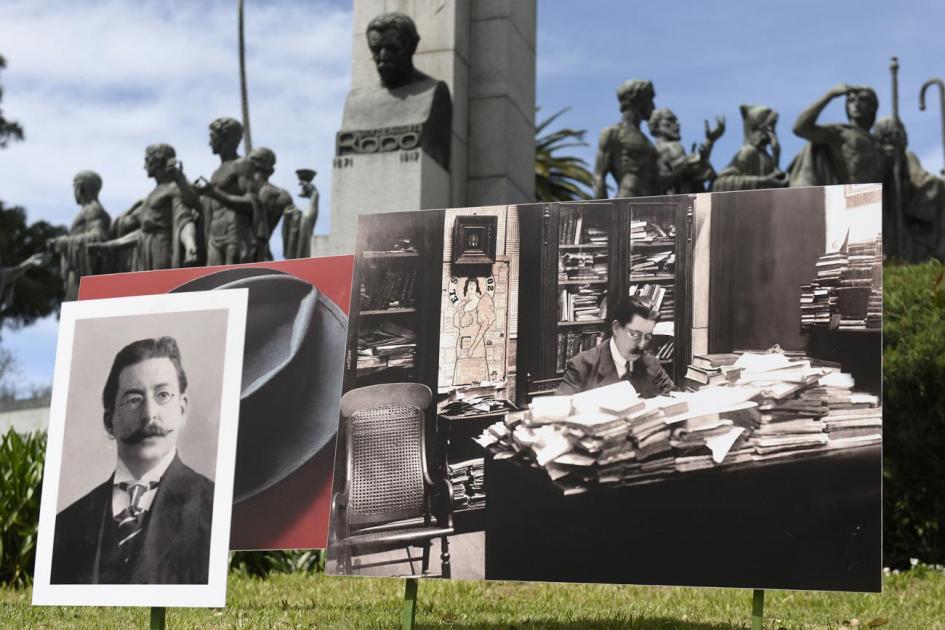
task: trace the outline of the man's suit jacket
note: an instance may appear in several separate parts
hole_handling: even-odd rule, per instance
[[[595,347],[581,352],[569,360],[562,381],[556,390],[556,394],[569,395],[615,383],[620,381],[610,348],[609,337]],[[673,381],[665,371],[656,357],[650,354],[645,353],[634,362],[629,380],[640,397],[648,398],[668,393],[674,386]]]
[[[141,545],[136,554],[125,567],[119,559],[115,526],[112,513],[113,476],[57,515],[56,519],[51,576],[51,584],[122,583],[135,584],[206,584],[208,580],[209,554],[214,483],[183,464],[176,455],[161,480],[147,517]]]

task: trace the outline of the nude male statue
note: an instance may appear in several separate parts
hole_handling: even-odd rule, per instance
[[[256,261],[257,236],[264,237],[268,243],[267,223],[263,211],[254,194],[253,169],[249,160],[239,156],[237,150],[243,134],[243,127],[236,119],[223,117],[215,120],[210,124],[210,145],[213,153],[220,156],[220,165],[213,173],[209,182],[199,179],[195,189],[203,199],[207,247],[207,265],[233,264]]]
[[[597,198],[607,198],[607,174],[611,175],[618,184],[617,197],[633,197],[657,195],[677,184],[685,176],[700,164],[699,154],[692,155],[667,172],[660,172],[659,154],[656,148],[640,129],[640,123],[653,115],[655,93],[652,82],[645,80],[629,80],[619,86],[617,92],[622,118],[621,122],[606,128],[601,133],[594,174],[594,191]]]

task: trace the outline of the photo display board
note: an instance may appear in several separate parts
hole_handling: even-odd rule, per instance
[[[399,576],[417,574],[457,578],[879,592],[882,573],[881,524],[882,188],[862,185],[752,191],[399,213],[360,217],[334,481],[327,571],[337,575]],[[457,249],[491,254],[464,258]],[[471,233],[466,225],[496,226]]]
[[[351,286],[352,256],[337,256],[215,267],[206,267],[84,277],[80,289],[79,300],[120,296],[222,290],[238,286],[249,290],[246,348],[243,365],[239,429],[230,548],[244,550],[326,548],[332,469]]]
[[[215,292],[133,297],[62,304],[45,464],[33,592],[33,605],[225,606],[225,599],[241,373],[248,294],[245,288]]]

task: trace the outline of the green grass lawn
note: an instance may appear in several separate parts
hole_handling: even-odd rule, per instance
[[[701,630],[725,630],[750,627],[751,590],[705,589],[491,582],[442,582],[431,580],[420,583],[417,628],[594,629],[636,628],[648,630],[686,628]],[[265,580],[230,574],[227,609],[170,609],[167,614],[167,628],[399,628],[404,582],[393,579],[327,577],[323,575],[274,574]],[[883,595],[791,592],[768,592],[765,597],[765,629],[836,628],[945,629],[945,572],[920,566],[909,573],[886,575]],[[30,607],[30,590],[1,589],[0,594],[0,625],[4,628],[148,628],[149,610],[132,608]]]

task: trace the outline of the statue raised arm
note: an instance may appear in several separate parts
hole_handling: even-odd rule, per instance
[[[878,101],[875,91],[868,87],[838,84],[800,114],[794,125],[795,134],[809,141],[788,168],[791,186],[807,186],[837,184],[873,183],[882,182],[886,168],[884,156],[870,131],[876,116]],[[844,95],[848,123],[837,123],[823,124],[818,121],[823,110],[832,100]]]

